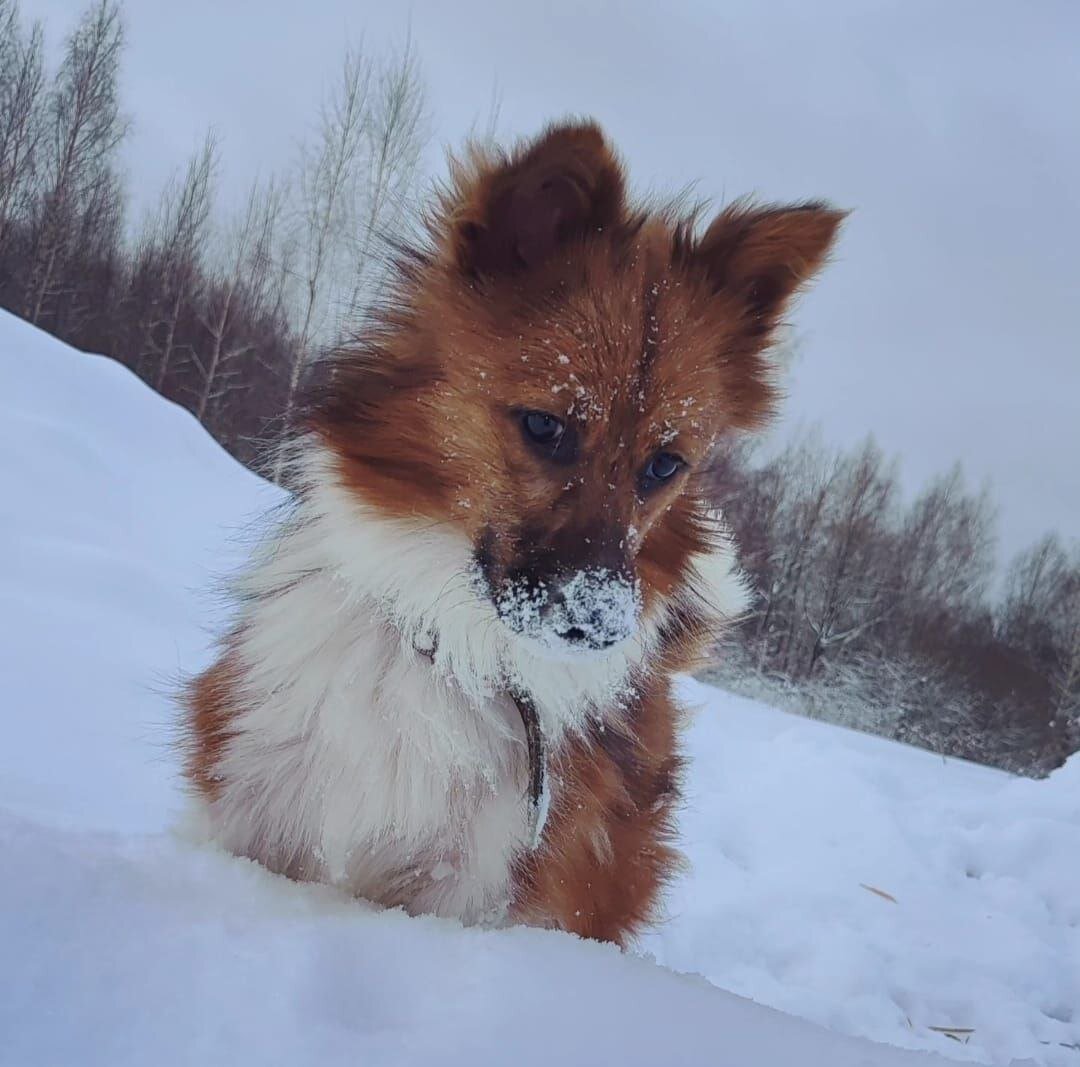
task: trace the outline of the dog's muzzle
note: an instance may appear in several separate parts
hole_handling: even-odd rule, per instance
[[[505,578],[492,598],[503,622],[514,632],[537,641],[552,650],[573,653],[595,653],[609,649],[634,634],[640,612],[640,596],[635,582],[624,575],[603,567],[581,569],[562,578],[539,579],[523,574]]]

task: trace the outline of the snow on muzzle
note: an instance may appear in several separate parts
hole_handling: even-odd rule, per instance
[[[579,570],[561,578],[537,579],[524,575],[504,579],[493,598],[498,613],[509,628],[523,636],[536,640],[552,650],[582,653],[603,651],[631,636],[636,628],[641,609],[641,599],[637,582],[620,573],[605,567],[593,567]]]

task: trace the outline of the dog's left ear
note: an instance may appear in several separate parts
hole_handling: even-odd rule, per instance
[[[737,203],[719,215],[696,244],[690,256],[691,261],[704,270],[714,292],[724,291],[743,303],[744,327],[750,338],[764,343],[780,320],[790,299],[823,265],[846,213],[819,202],[798,205],[757,207]]]
[[[625,192],[621,168],[597,125],[590,123],[555,126],[501,162],[481,161],[455,212],[452,235],[456,262],[466,273],[491,277],[520,274],[542,266],[573,242],[614,225],[623,216]]]

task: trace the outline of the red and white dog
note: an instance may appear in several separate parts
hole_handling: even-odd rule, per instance
[[[687,667],[745,600],[730,543],[702,497],[700,473],[721,435],[762,425],[774,400],[765,351],[789,298],[825,261],[843,215],[823,204],[728,207],[699,235],[692,220],[628,205],[621,166],[594,124],[559,125],[506,156],[475,150],[459,164],[430,219],[430,243],[403,255],[396,292],[365,339],[336,355],[325,385],[310,396],[292,454],[297,491],[294,510],[262,547],[239,586],[237,618],[215,662],[186,691],[187,770],[207,837],[292,878],[328,882],[381,904],[485,923],[524,922],[622,943],[653,916],[659,891],[679,863],[671,841],[680,777],[680,710],[672,695],[672,673]]]

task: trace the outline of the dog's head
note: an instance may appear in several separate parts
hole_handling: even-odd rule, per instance
[[[452,525],[467,537],[482,585],[506,627],[552,651],[601,652],[629,638],[653,603],[676,593],[692,558],[708,549],[708,526],[699,477],[722,434],[761,426],[775,398],[764,353],[793,293],[823,264],[843,214],[822,204],[728,207],[700,232],[693,220],[627,206],[622,168],[594,124],[558,126],[507,156],[476,150],[453,167],[451,183],[430,219],[431,246],[403,256],[400,288],[371,341],[338,357],[329,386],[315,402],[311,425],[339,457],[347,484],[382,512]]]

